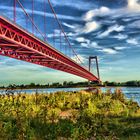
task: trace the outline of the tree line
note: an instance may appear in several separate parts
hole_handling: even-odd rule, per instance
[[[85,87],[90,86],[88,85],[93,86],[104,86],[102,87],[108,86],[119,87],[117,86],[122,87],[140,87],[140,81],[134,80],[135,81],[119,82],[111,82],[107,81],[103,82],[100,84],[96,82],[90,82],[90,83],[89,85],[89,82],[85,81],[86,82],[78,82],[76,83],[72,81],[69,82],[65,81],[63,83],[55,82],[50,84],[50,83],[44,84],[40,84],[32,83],[28,84],[24,85],[26,84],[16,85],[14,84],[6,86],[0,86],[0,89],[11,88],[27,89],[36,88],[65,88],[76,87],[74,88],[79,87]]]
[[[127,87],[140,87],[140,81],[138,80],[132,80],[134,81],[120,82],[112,82],[106,81],[102,84],[105,86],[117,86],[124,87],[122,86]]]
[[[24,85],[26,84],[23,84],[19,85],[11,84],[7,86],[0,86],[0,89],[9,88],[16,88],[23,89],[38,88],[61,88],[76,87],[84,87],[88,86],[88,82],[79,82],[75,83],[72,81],[69,82],[65,81],[63,83],[55,82],[54,83],[40,84],[32,83]]]

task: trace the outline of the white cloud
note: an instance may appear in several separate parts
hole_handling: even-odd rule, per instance
[[[136,39],[132,38],[125,41],[128,43],[134,45],[138,45],[138,41]]]
[[[64,22],[65,23],[61,23],[65,26],[73,29],[76,27],[73,25],[71,25]]]
[[[89,11],[84,15],[83,20],[87,21],[91,21],[92,19],[95,15],[94,10],[91,10]]]
[[[75,35],[75,34],[71,32],[65,34],[70,37],[76,36]]]
[[[110,48],[105,48],[101,50],[99,50],[99,51],[109,54],[115,54],[119,53],[115,50]]]
[[[112,37],[118,39],[119,40],[123,40],[129,37],[127,36],[129,35],[125,35],[120,33],[117,35]]]
[[[135,12],[139,12],[140,10],[140,3],[139,5],[138,0],[128,0],[128,4],[127,8],[132,11]]]
[[[79,24],[80,25],[76,24],[74,26],[76,27],[72,30],[77,34],[75,35],[79,35],[83,33],[85,34],[88,33],[95,31],[100,28],[100,23],[99,23],[95,21],[89,21],[91,22],[86,22],[84,26],[83,26]]]
[[[55,37],[58,37],[60,36],[60,30],[56,29],[55,30],[54,28],[54,33],[52,33],[48,34],[47,35],[48,38],[50,38],[54,37],[54,34],[55,32]],[[61,35],[62,36],[64,36],[63,32]]]
[[[98,44],[97,42],[87,42],[89,43],[85,42],[87,43],[81,43],[82,48],[83,47],[90,48],[100,49],[101,48]]]
[[[86,42],[88,45],[90,42],[90,40],[86,39],[83,37],[80,37],[76,38],[76,41],[82,43]]]
[[[127,48],[128,47],[113,47],[117,50],[123,50]]]
[[[99,46],[97,42],[91,42],[90,47],[99,49],[100,48],[102,47],[100,46]]]
[[[81,37],[79,37],[75,39],[77,40],[75,41],[81,42],[85,42],[85,38]]]
[[[54,33],[53,33],[47,34],[48,39],[49,38],[53,38],[54,36],[54,34],[55,32],[55,38],[59,38],[60,40],[59,36],[60,38],[60,30],[55,29],[54,31]],[[71,32],[65,32],[66,35],[70,38],[74,37],[75,36],[77,35]],[[60,39],[64,39],[64,38],[64,34],[61,32],[61,37],[63,37],[63,38]],[[41,37],[41,35],[38,35],[38,37]]]
[[[87,43],[81,43],[81,46],[84,47],[88,48],[89,47]]]
[[[110,9],[106,7],[102,7],[99,9],[91,10],[86,13],[83,17],[83,20],[88,21],[94,20],[93,19],[93,18],[99,15],[102,16],[107,15],[111,16],[110,15],[115,18],[116,17],[122,17],[120,16],[124,15],[128,14],[126,15],[133,13],[139,13],[140,11],[140,5],[139,0],[127,0],[127,4],[128,3],[126,7],[118,9]],[[129,21],[131,19],[124,19],[124,20],[128,21],[127,20]]]
[[[94,21],[90,21],[92,22],[87,22],[83,28],[82,31],[84,33],[88,33],[92,32],[96,30],[100,27],[99,23],[98,23]]]
[[[83,37],[80,37],[76,38],[76,41],[80,43],[82,47],[91,48],[99,48],[97,49],[101,48],[98,44],[97,42],[93,41],[93,42],[88,39],[87,39]]]
[[[117,25],[114,25],[108,28],[107,30],[97,36],[100,38],[108,36],[110,33],[114,31],[119,32],[124,31],[124,29],[125,27],[121,25],[115,24]]]
[[[87,21],[91,21],[92,20],[94,16],[100,15],[104,15],[110,12],[110,9],[106,7],[101,7],[101,8],[93,10],[88,11],[83,17],[83,20]]]

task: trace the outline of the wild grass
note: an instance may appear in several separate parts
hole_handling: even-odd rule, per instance
[[[63,139],[76,140],[129,140],[135,140],[140,139],[140,108],[137,103],[131,100],[127,100],[120,90],[116,89],[115,93],[113,93],[109,90],[102,94],[98,89],[98,93],[81,91],[77,92],[57,92],[53,94],[14,94],[0,95],[0,140],[59,140]]]

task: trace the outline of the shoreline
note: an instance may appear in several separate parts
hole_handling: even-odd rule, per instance
[[[39,88],[14,88],[11,90],[32,90],[45,89],[64,89],[68,88],[72,89],[77,88],[140,88],[140,87],[134,86],[136,87],[132,86],[97,86],[93,87],[95,86],[90,87],[84,86],[86,87],[82,86],[84,87],[53,87]],[[11,88],[6,87],[8,88],[0,88],[0,90],[6,90]]]

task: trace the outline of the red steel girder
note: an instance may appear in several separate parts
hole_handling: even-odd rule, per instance
[[[83,67],[78,64],[71,59],[66,56],[60,52],[53,48],[53,47],[37,38],[20,27],[15,24],[11,22],[7,19],[1,16],[0,17],[0,43],[2,46],[0,45],[0,55],[6,56],[17,59],[40,65],[55,69],[70,73],[78,76],[82,77],[91,81],[99,81],[99,79],[94,75]],[[53,63],[42,62],[41,60],[42,58],[48,60],[49,58],[49,62],[51,59]],[[33,57],[34,57],[36,56],[36,58],[41,59],[38,61],[34,61]],[[19,47],[19,49],[23,48],[24,51],[16,51]],[[6,47],[11,48],[11,50],[7,49],[6,48]],[[34,55],[31,53],[35,53]]]
[[[18,47],[18,45],[12,44],[2,44],[4,43],[0,44],[0,47],[4,47],[9,46]]]

